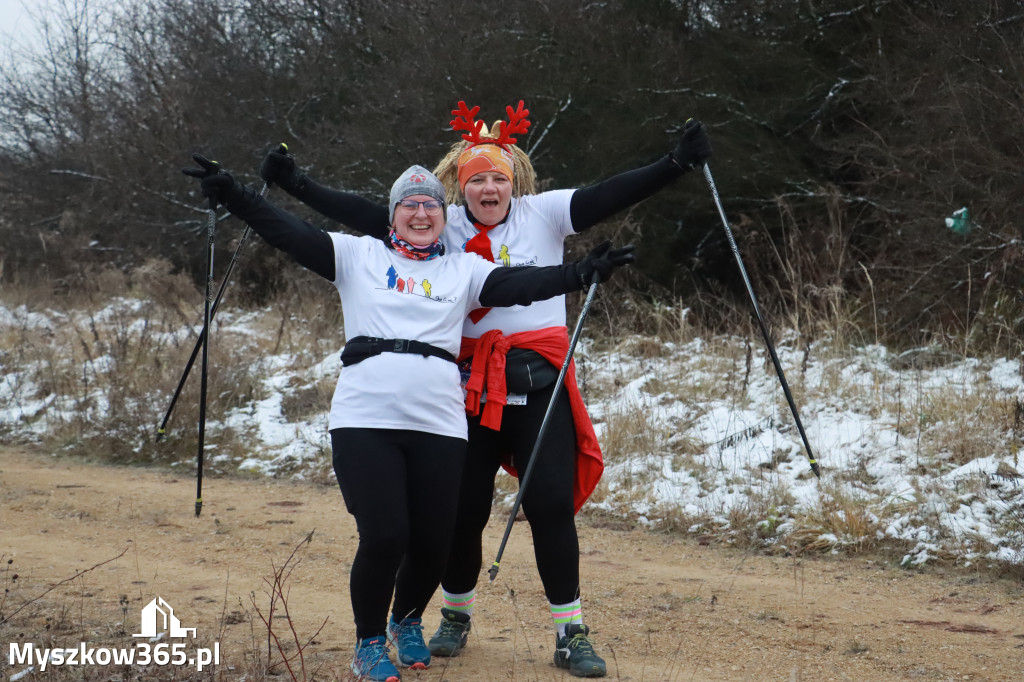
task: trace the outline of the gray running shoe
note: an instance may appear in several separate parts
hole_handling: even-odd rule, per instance
[[[589,628],[581,624],[569,624],[566,629],[566,635],[560,638],[556,636],[556,644],[554,656],[554,663],[557,667],[568,669],[573,676],[580,677],[603,677],[607,674],[605,661],[596,654],[592,643],[589,637]]]
[[[470,615],[442,607],[441,611],[442,617],[440,625],[433,637],[429,640],[428,647],[432,656],[451,657],[457,656],[465,646],[471,628]]]

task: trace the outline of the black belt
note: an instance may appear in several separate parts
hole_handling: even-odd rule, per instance
[[[378,355],[385,352],[402,353],[409,353],[437,357],[456,364],[456,358],[448,351],[420,341],[404,339],[386,339],[363,336],[358,336],[348,340],[341,354],[341,359],[344,367],[355,364],[369,357]]]

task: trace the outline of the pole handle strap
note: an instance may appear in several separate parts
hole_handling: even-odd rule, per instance
[[[456,358],[452,354],[445,350],[427,343],[414,340],[402,339],[387,339],[363,336],[358,336],[348,340],[341,354],[342,366],[350,366],[370,357],[386,352],[419,354],[425,357],[436,357],[456,364]]]

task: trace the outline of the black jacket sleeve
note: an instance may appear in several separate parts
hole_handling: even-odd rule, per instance
[[[245,186],[241,195],[228,201],[226,207],[231,213],[244,221],[269,244],[287,253],[299,264],[330,281],[335,279],[335,258],[333,241],[325,231],[272,204]]]
[[[570,202],[570,216],[573,229],[577,232],[582,232],[620,211],[634,205],[651,196],[684,173],[671,159],[668,154],[663,158],[647,166],[617,174],[596,184],[577,190],[572,196]]]
[[[377,204],[356,194],[328,188],[315,182],[307,177],[299,188],[292,195],[329,219],[336,221],[362,234],[381,239],[386,238],[389,232],[389,208],[385,205]]]
[[[540,267],[526,266],[497,268],[487,276],[480,294],[480,302],[485,307],[507,307],[515,305],[528,305],[535,301],[544,300],[563,294],[581,290],[583,286],[574,262],[557,266],[546,266]]]

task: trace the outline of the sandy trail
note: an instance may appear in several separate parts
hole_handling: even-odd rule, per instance
[[[7,666],[8,642],[45,641],[72,648],[81,641],[116,642],[120,622],[129,634],[140,631],[140,609],[158,595],[172,605],[183,626],[194,627],[205,646],[217,640],[222,656],[215,679],[240,680],[267,638],[250,601],[267,610],[267,580],[314,528],[313,541],[300,547],[289,582],[288,607],[300,635],[309,638],[326,618],[324,629],[305,650],[307,675],[336,680],[346,672],[354,639],[348,596],[348,571],[356,540],[354,525],[336,488],[269,480],[206,479],[202,517],[194,518],[194,479],[154,469],[95,465],[13,449],[0,452],[0,572],[8,588],[5,613],[80,571],[125,554],[51,590],[1,627],[4,679],[25,666]],[[609,679],[639,681],[684,680],[1024,680],[1024,584],[983,574],[902,571],[865,558],[783,558],[701,545],[690,539],[596,528],[580,520],[584,616],[609,667]],[[554,637],[534,565],[527,524],[516,525],[495,584],[482,580],[470,643],[461,657],[436,660],[428,671],[404,673],[403,680],[535,680],[574,679],[551,664]],[[484,554],[497,550],[505,520],[495,515],[487,531]],[[437,626],[436,600],[426,617],[428,634]],[[72,629],[44,629],[62,620]]]

